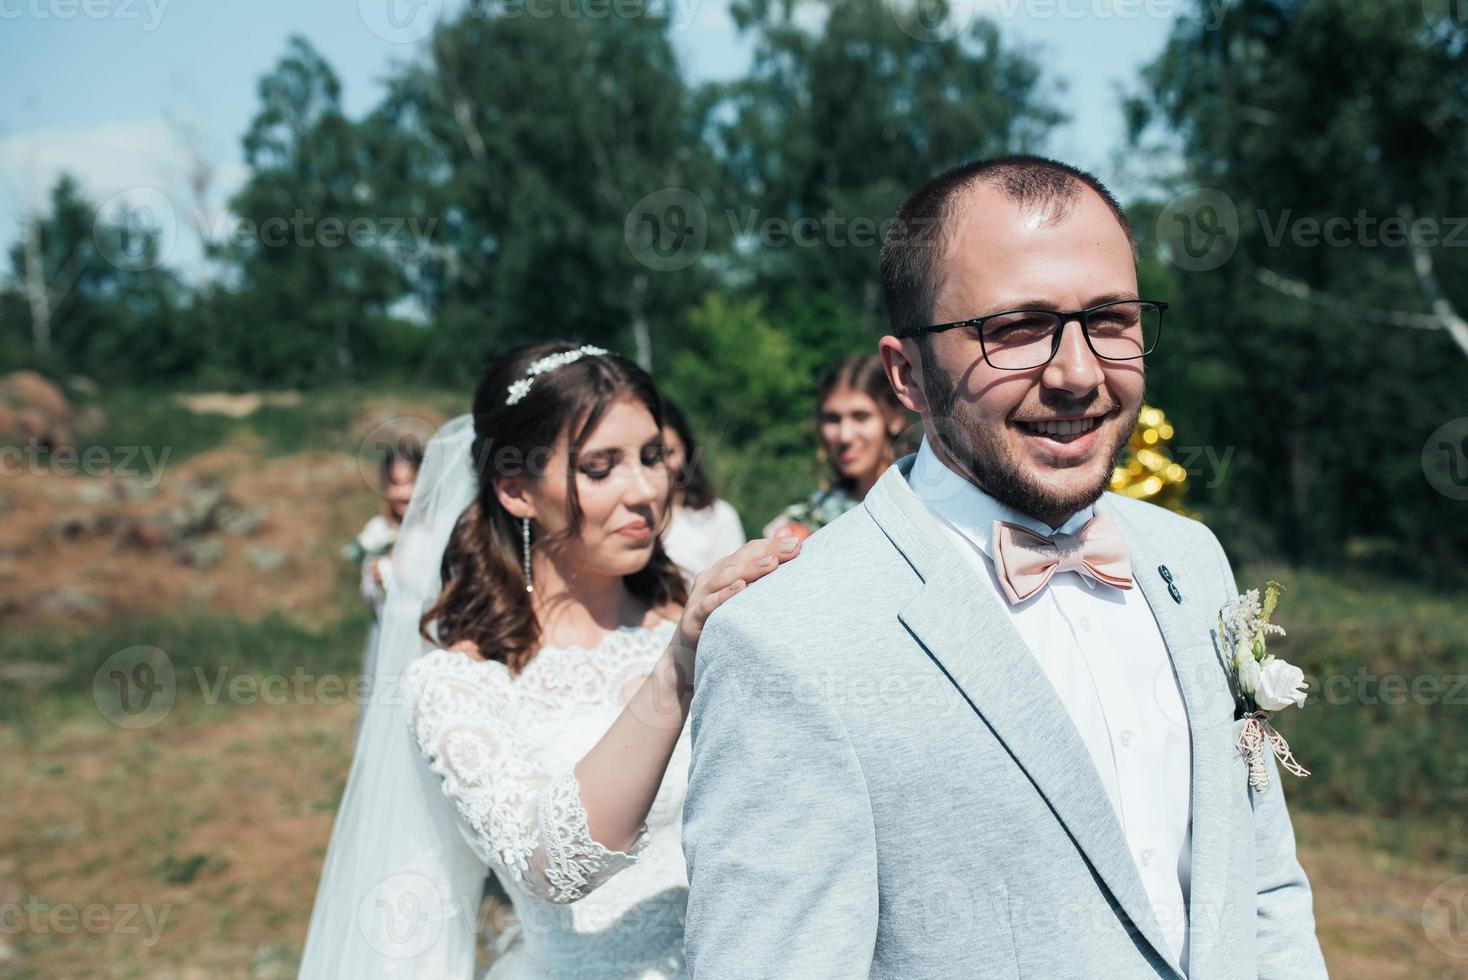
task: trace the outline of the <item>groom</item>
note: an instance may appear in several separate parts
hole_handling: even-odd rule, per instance
[[[1164,305],[1138,294],[1135,247],[1119,205],[1094,177],[1048,159],[1013,157],[971,164],[933,179],[904,203],[884,243],[880,270],[892,331],[879,346],[893,390],[923,421],[921,450],[892,466],[860,506],[808,541],[800,558],[727,603],[709,619],[698,650],[692,713],[693,750],[683,840],[690,882],[686,952],[694,980],[876,978],[1306,978],[1326,975],[1277,768],[1265,793],[1250,791],[1227,679],[1211,633],[1221,606],[1238,591],[1225,554],[1204,524],[1103,491],[1142,406],[1145,356],[1158,344]]]

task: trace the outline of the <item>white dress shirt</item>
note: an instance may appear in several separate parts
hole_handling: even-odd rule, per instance
[[[1113,806],[1158,921],[1184,972],[1187,968],[1187,905],[1190,857],[1191,735],[1168,651],[1151,609],[1139,589],[1120,590],[1074,572],[1058,572],[1035,596],[1011,606],[999,585],[992,552],[993,521],[1001,519],[1045,535],[1076,532],[1096,514],[1092,505],[1054,529],[1004,506],[947,467],[924,439],[908,478],[910,488],[924,501],[952,541],[990,587],[1053,686],[1087,748]]]

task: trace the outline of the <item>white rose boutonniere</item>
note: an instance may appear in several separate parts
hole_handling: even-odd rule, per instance
[[[1260,709],[1266,712],[1275,712],[1291,706],[1303,706],[1307,695],[1303,671],[1297,667],[1282,660],[1274,659],[1260,669],[1260,678],[1255,697]]]
[[[1286,634],[1283,628],[1270,622],[1283,586],[1270,580],[1261,601],[1259,590],[1251,590],[1227,602],[1219,613],[1219,633],[1225,650],[1231,651],[1232,683],[1241,702],[1246,721],[1236,744],[1248,763],[1249,785],[1258,792],[1266,792],[1269,786],[1266,746],[1273,751],[1280,766],[1296,776],[1305,777],[1310,773],[1294,759],[1286,741],[1269,723],[1270,714],[1292,706],[1302,707],[1307,697],[1307,686],[1301,668],[1267,653],[1267,636]]]

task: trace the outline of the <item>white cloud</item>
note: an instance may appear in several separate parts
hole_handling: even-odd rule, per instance
[[[202,272],[202,249],[187,217],[197,205],[189,182],[193,163],[181,131],[160,116],[88,126],[43,128],[0,136],[0,247],[6,248],[19,237],[24,218],[47,206],[51,189],[64,172],[75,177],[92,203],[100,205],[122,195],[121,200],[130,201],[141,195],[156,201],[164,198],[177,214],[180,234],[167,264],[189,277]],[[210,206],[217,206],[242,185],[248,171],[241,162],[209,159],[213,172],[209,193]]]

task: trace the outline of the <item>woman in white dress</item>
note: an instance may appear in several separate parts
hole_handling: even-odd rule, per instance
[[[672,515],[663,537],[663,548],[690,584],[696,575],[746,543],[742,522],[733,506],[718,497],[703,468],[700,448],[686,417],[676,403],[665,397],[663,401],[663,437],[666,464],[673,487]]]
[[[790,533],[803,540],[860,503],[887,468],[906,451],[902,438],[910,417],[890,387],[878,355],[854,355],[844,359],[824,375],[818,386],[815,426],[822,457],[830,467],[832,480],[812,493],[808,499],[789,506],[763,529],[766,537]]]
[[[394,760],[395,774],[373,774],[360,745],[323,872],[301,972],[302,977],[469,976],[473,969],[472,941],[486,869],[498,876],[514,904],[519,926],[489,970],[490,978],[682,978],[687,881],[681,849],[681,813],[690,753],[686,727],[694,651],[704,620],[721,602],[799,551],[795,539],[751,542],[698,577],[686,597],[683,580],[659,544],[672,490],[663,458],[660,401],[649,377],[632,363],[597,348],[555,342],[518,349],[490,366],[476,392],[471,443],[458,419],[434,440],[407,523],[442,529],[444,507],[460,511],[450,534],[412,534],[413,544],[439,538],[442,590],[422,614],[421,635],[399,691],[370,721],[361,745],[382,731],[378,716],[407,724],[428,768],[415,774],[389,737],[374,751]],[[435,458],[459,461],[458,476],[440,480]],[[393,652],[384,646],[378,676],[392,675]],[[384,643],[399,633],[391,604]]]
[[[411,499],[414,485],[423,460],[423,447],[416,437],[404,435],[386,449],[380,464],[378,491],[383,501],[383,512],[369,519],[347,550],[347,554],[360,562],[360,595],[373,615],[364,644],[363,676],[373,676],[380,622],[392,573],[392,551]]]

